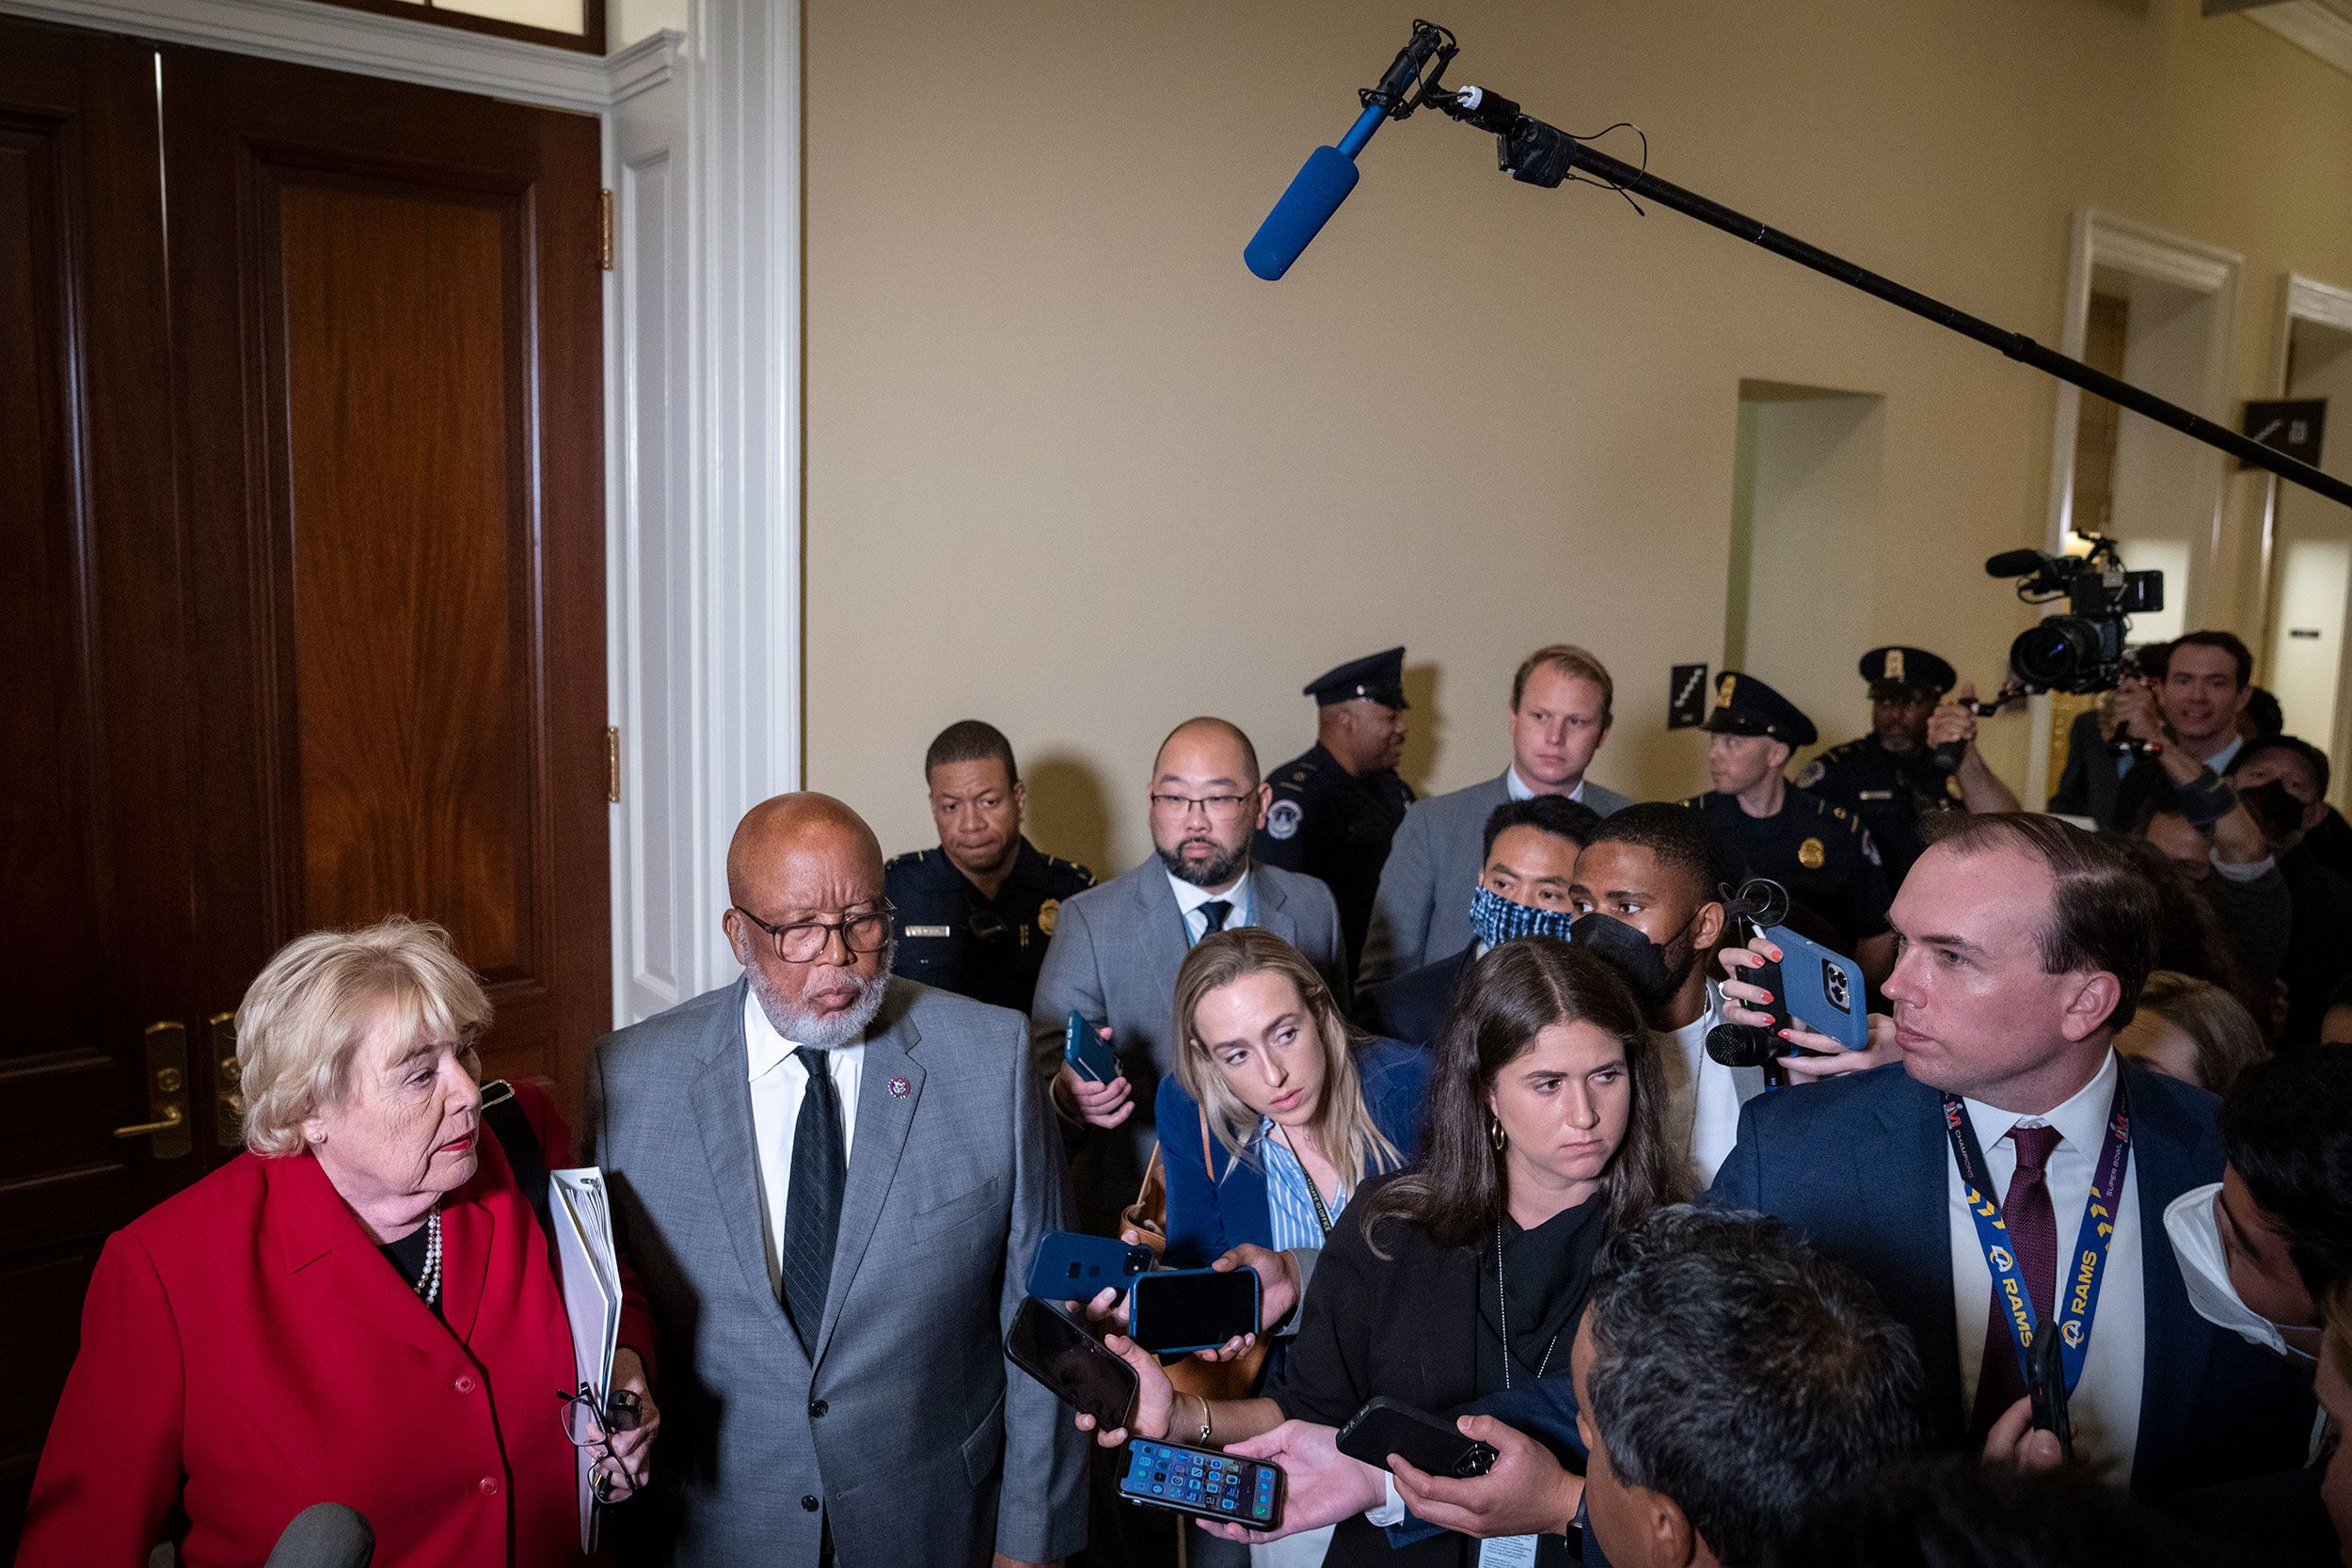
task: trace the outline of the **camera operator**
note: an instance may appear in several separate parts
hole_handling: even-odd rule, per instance
[[[2087,727],[2079,718],[2071,735],[2068,765],[2048,809],[2092,818],[2105,830],[2133,818],[2143,792],[2162,800],[2185,775],[2162,762],[2165,752],[2177,752],[2189,779],[2207,767],[2216,774],[2226,772],[2244,744],[2237,721],[2251,698],[2252,656],[2244,643],[2226,630],[2198,630],[2139,655],[2142,676],[2128,673],[2102,700],[2095,721],[2104,742],[2087,747]],[[2116,754],[2104,740],[2117,737],[2161,745],[2163,752],[2146,755]]]

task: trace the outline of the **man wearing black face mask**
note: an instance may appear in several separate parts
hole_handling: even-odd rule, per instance
[[[2331,992],[2352,965],[2352,883],[2321,863],[2305,844],[2306,836],[2325,816],[2329,773],[2327,754],[2298,737],[2280,736],[2248,743],[2235,758],[2231,777],[2240,801],[2258,825],[2287,885],[2292,912],[2282,976],[2288,989],[2288,1013],[2280,1042],[2291,1047],[2314,1041]]]
[[[1715,1061],[1703,1050],[1707,1031],[1720,1020],[1706,961],[1724,938],[1727,923],[1720,891],[1731,879],[1712,833],[1698,814],[1677,804],[1652,802],[1630,807],[1603,821],[1579,860],[1572,899],[1579,915],[1570,940],[1591,947],[1624,972],[1645,1009],[1666,1072],[1668,1130],[1689,1148],[1702,1183],[1709,1180],[1735,1143],[1740,1106],[1765,1087],[1762,1068],[1732,1069]]]

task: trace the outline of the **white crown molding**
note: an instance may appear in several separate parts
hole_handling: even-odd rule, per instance
[[[2285,314],[2291,320],[2311,321],[2346,331],[2352,331],[2352,290],[2329,284],[2292,272],[2286,278]],[[2284,367],[2282,362],[2280,372],[2283,376]]]
[[[0,0],[0,12],[116,32],[146,40],[216,49],[585,113],[602,113],[620,96],[655,86],[674,69],[682,36],[660,32],[608,59],[581,52],[303,0]]]
[[[2313,0],[2289,0],[2261,7],[2239,13],[2342,71],[2352,74],[2352,19]]]

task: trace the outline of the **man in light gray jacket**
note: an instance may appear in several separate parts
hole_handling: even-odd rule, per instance
[[[1001,1350],[1037,1240],[1062,1224],[1061,1152],[1018,1014],[892,977],[882,853],[871,831],[846,805],[820,795],[791,795],[758,805],[739,824],[728,858],[726,932],[744,977],[600,1041],[590,1070],[586,1121],[592,1156],[608,1175],[621,1244],[636,1263],[660,1330],[659,1384],[664,1417],[649,1494],[607,1520],[626,1557],[705,1568],[893,1568],[914,1562],[984,1567],[1057,1561],[1085,1542],[1085,1443],[1050,1392],[1008,1369]]]
[[[1448,957],[1470,944],[1469,905],[1482,869],[1484,826],[1494,808],[1506,800],[1554,793],[1581,801],[1605,817],[1630,803],[1627,798],[1589,780],[1586,771],[1611,727],[1614,683],[1599,660],[1581,647],[1556,643],[1538,650],[1522,662],[1514,678],[1508,714],[1513,763],[1500,777],[1418,802],[1409,809],[1396,834],[1380,880],[1359,974],[1359,985],[1373,984]]]

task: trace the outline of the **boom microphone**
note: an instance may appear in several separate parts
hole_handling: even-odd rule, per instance
[[[349,1505],[325,1501],[304,1509],[288,1524],[262,1568],[368,1568],[373,1554],[374,1537],[366,1518]]]
[[[1986,560],[1985,570],[1988,577],[2012,578],[2039,575],[2049,563],[2049,557],[2043,552],[2028,548],[2019,548],[1997,553]]]
[[[1335,147],[1315,148],[1245,249],[1248,269],[1263,280],[1279,280],[1354,188],[1360,175],[1354,160],[1387,117],[1402,118],[1409,109],[1405,98],[1433,56],[1440,58],[1439,71],[1455,51],[1452,34],[1428,22],[1416,22],[1412,37],[1393,60],[1378,86],[1361,92],[1363,107],[1355,122]]]

